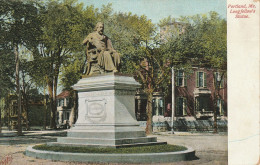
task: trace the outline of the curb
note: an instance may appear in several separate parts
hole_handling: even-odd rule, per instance
[[[195,151],[191,147],[187,147],[188,149],[184,151],[173,152],[155,153],[151,153],[129,154],[110,154],[88,153],[80,153],[60,152],[46,151],[33,149],[33,146],[29,146],[26,150],[25,155],[36,158],[46,159],[60,161],[86,162],[103,163],[165,163],[181,161],[191,160],[195,158]]]

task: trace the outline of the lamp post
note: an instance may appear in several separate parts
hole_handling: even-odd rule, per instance
[[[214,115],[214,133],[217,133],[217,110],[218,106],[219,92],[221,80],[221,77],[219,73],[217,71],[216,80],[215,95],[215,100]]]
[[[172,68],[172,110],[171,125],[171,133],[174,134],[173,123],[175,115],[175,103],[174,105],[175,101],[174,103],[175,97],[175,93],[174,89],[175,91],[174,84],[175,86],[174,81],[175,83],[174,74],[174,66],[172,66],[171,70]]]

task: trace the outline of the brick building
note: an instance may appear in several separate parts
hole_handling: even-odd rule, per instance
[[[219,73],[207,68],[203,68],[193,67],[191,73],[187,74],[181,70],[175,71],[175,86],[174,95],[175,101],[173,105],[175,110],[174,117],[181,118],[189,117],[193,117],[199,120],[208,119],[213,117],[214,97],[215,87]],[[159,101],[159,105],[161,101],[164,106],[160,106],[164,109],[159,111],[156,109],[159,106],[153,106],[153,115],[161,115],[165,117],[171,117],[172,113],[172,93],[167,96],[162,95],[158,98],[158,93],[155,93],[153,102]],[[224,75],[220,83],[220,91],[219,89],[220,98],[217,102],[217,108],[218,106],[217,114],[219,117],[223,117],[227,116],[227,81]],[[146,95],[139,90],[136,95],[136,115],[138,120],[146,120],[146,111],[145,113],[146,105]]]
[[[174,92],[175,98],[175,117],[185,117],[192,116],[198,119],[205,119],[213,117],[214,100],[214,96],[215,88],[217,81],[217,79],[220,73],[215,72],[211,69],[205,68],[201,68],[193,67],[191,75],[185,75],[185,72],[178,70],[175,75],[175,94]],[[220,91],[219,89],[220,98],[217,102],[217,116],[227,116],[227,82],[225,76],[220,83]],[[168,116],[172,113],[170,112],[165,115]]]

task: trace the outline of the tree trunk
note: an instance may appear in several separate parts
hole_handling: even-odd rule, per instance
[[[29,108],[28,103],[28,99],[26,95],[25,98],[26,96],[24,108],[25,114],[26,126],[26,130],[30,130],[29,126],[28,113],[28,106]]]
[[[73,125],[76,121],[77,112],[78,106],[78,95],[77,91],[73,91],[73,105],[70,115],[70,120],[69,118],[70,123],[69,124],[71,128]]]
[[[214,128],[213,133],[217,133],[218,132],[217,127],[217,100],[215,95],[214,97],[214,106],[213,110],[214,108],[213,115],[214,115],[213,118],[214,119],[213,128]]]
[[[1,117],[2,119],[1,115],[2,109],[0,109],[0,133],[2,133],[2,122]]]
[[[57,113],[56,109],[56,105],[53,97],[50,98],[51,113],[51,119],[50,128],[52,129],[56,129],[57,128],[56,123],[56,113]]]
[[[153,94],[152,92],[148,92],[147,95],[147,106],[146,110],[147,116],[146,131],[146,133],[147,135],[152,134],[153,130],[152,123],[152,104]]]
[[[18,109],[17,108],[18,113],[17,130],[17,135],[22,135],[22,131],[21,118],[21,94],[20,90],[19,75],[19,66],[20,64],[18,50],[18,44],[14,44],[14,49],[16,65],[16,91],[18,98],[17,103],[18,107],[17,105]]]
[[[56,120],[57,108],[57,104],[56,100],[57,92],[58,79],[58,75],[54,77],[54,81],[53,85],[54,83],[53,98],[53,108],[52,106],[53,115],[54,129],[57,129]]]
[[[8,120],[7,118],[8,121],[8,125],[7,123],[9,132],[11,130],[10,117],[10,107],[9,98],[7,101],[8,105],[7,104],[8,111],[8,115],[7,113]]]
[[[23,110],[26,123],[26,130],[29,130],[28,113],[28,99],[26,90],[25,77],[24,72],[22,72],[22,108]]]
[[[53,89],[53,82],[52,80],[48,80],[48,85],[49,99],[51,110],[50,126],[51,129],[56,129],[56,117],[55,119],[56,115],[56,105],[54,105],[54,97],[53,92],[54,94]]]
[[[28,99],[26,95],[25,91],[21,92],[24,94],[22,94],[23,98],[22,105],[23,110],[26,123],[26,130],[29,130],[29,126],[28,122],[29,124],[28,119]]]
[[[5,111],[6,113],[5,108],[6,107],[5,104],[6,101],[4,97],[2,99],[0,96],[0,133],[2,133],[2,123],[4,123],[4,121],[2,121],[2,111],[3,113],[3,117],[5,117]]]
[[[47,122],[47,98],[45,90],[46,89],[44,86],[44,122],[43,129],[46,130]]]

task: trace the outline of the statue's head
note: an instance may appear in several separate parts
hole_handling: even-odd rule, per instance
[[[98,33],[102,35],[104,31],[104,24],[102,22],[98,22],[95,27],[94,30],[98,32]]]

